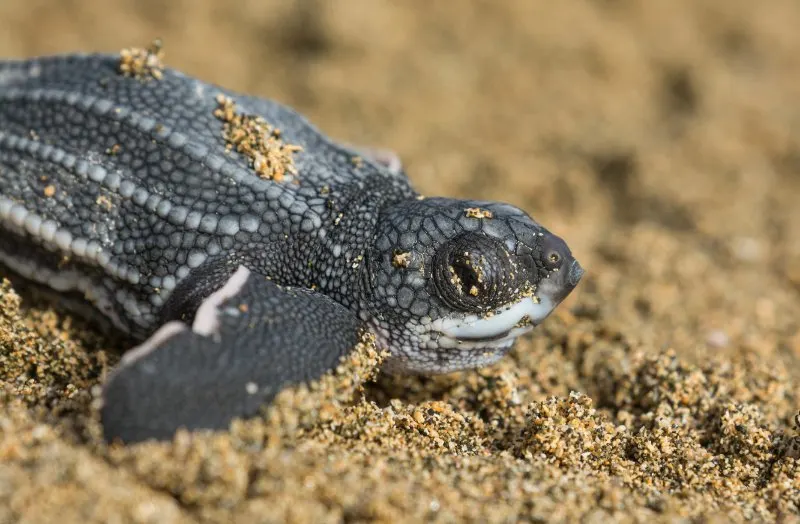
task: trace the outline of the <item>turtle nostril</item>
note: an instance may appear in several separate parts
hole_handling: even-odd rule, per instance
[[[572,264],[570,266],[568,276],[568,281],[571,286],[577,286],[582,277],[585,272],[577,260],[573,260]]]

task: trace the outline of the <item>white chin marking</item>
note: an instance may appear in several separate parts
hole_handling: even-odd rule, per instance
[[[433,328],[451,338],[458,340],[478,340],[485,339],[490,340],[500,337],[505,338],[509,336],[514,338],[530,330],[544,320],[556,306],[548,296],[542,296],[537,303],[533,297],[527,297],[522,299],[498,313],[489,317],[480,317],[474,314],[463,318],[446,318],[435,321]],[[529,318],[533,325],[514,328],[525,317]]]

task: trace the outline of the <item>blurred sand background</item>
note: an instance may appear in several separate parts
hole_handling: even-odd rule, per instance
[[[115,51],[163,37],[167,64],[223,86],[289,103],[336,139],[395,149],[403,159],[414,183],[424,194],[504,200],[519,206],[566,239],[588,272],[580,287],[547,323],[520,343],[512,356],[490,369],[430,379],[380,379],[349,403],[333,402],[324,414],[314,404],[296,408],[309,416],[292,432],[269,423],[241,428],[230,435],[182,436],[174,443],[110,450],[97,443],[91,420],[91,391],[117,357],[115,343],[100,339],[59,311],[23,301],[7,286],[0,289],[0,381],[4,385],[0,418],[0,522],[212,522],[465,520],[516,521],[673,521],[682,516],[704,521],[796,521],[800,501],[800,442],[792,420],[800,406],[800,4],[794,0],[522,0],[445,2],[414,0],[176,1],[2,0],[0,4],[0,56],[6,58],[75,51]]]

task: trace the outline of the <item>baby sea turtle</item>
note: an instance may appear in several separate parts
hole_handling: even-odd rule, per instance
[[[397,158],[390,153],[358,149],[329,140],[298,113],[274,101],[241,95],[162,66],[157,49],[127,51],[120,55],[66,55],[0,62],[0,263],[11,272],[56,293],[69,307],[105,320],[138,341],[104,385],[101,415],[106,438],[130,442],[171,437],[178,428],[226,428],[233,418],[252,416],[284,386],[310,380],[335,367],[367,331],[389,355],[384,368],[391,373],[438,373],[487,365],[506,353],[518,337],[543,321],[580,281],[583,271],[565,243],[519,209],[505,203],[421,197],[412,187]]]

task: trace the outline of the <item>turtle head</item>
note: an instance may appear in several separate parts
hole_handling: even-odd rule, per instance
[[[494,362],[505,354],[519,336],[533,329],[576,287],[584,272],[564,241],[544,228],[521,210],[508,204],[435,198],[396,203],[382,212],[373,248],[368,254],[368,305],[362,313],[391,355],[385,366],[389,372],[435,373],[478,367]]]

